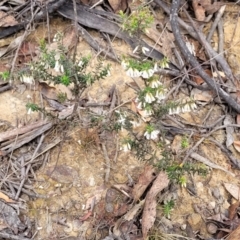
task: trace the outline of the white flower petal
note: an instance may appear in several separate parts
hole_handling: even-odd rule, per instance
[[[55,65],[54,69],[56,72],[60,72],[60,65],[58,59],[55,63]]]
[[[145,55],[147,51],[148,53],[149,51],[149,49],[145,47],[142,47],[142,51]]]
[[[139,47],[138,45],[137,47],[135,47],[134,51],[133,49],[133,54],[137,52]]]
[[[130,77],[133,77],[133,70],[134,69],[130,68],[126,71],[126,75]]]

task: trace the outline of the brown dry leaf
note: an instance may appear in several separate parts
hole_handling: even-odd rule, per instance
[[[195,75],[191,78],[193,78],[194,82],[196,82],[197,85],[200,85],[204,83],[205,82],[199,75]],[[212,77],[212,73],[211,70],[207,69],[204,70],[206,74],[207,73],[210,77]]]
[[[137,113],[137,109],[136,104],[132,99],[131,104],[131,110],[135,113]]]
[[[229,214],[229,219],[232,220],[236,217],[237,214],[237,210],[240,204],[240,202],[238,201],[230,205],[228,210]]]
[[[128,5],[127,0],[108,0],[108,1],[114,12],[115,13],[120,11],[121,9],[123,12],[127,9]]]
[[[147,239],[147,235],[149,230],[153,225],[156,218],[156,208],[157,204],[156,197],[158,193],[168,186],[169,182],[169,180],[167,174],[164,172],[160,172],[153,184],[150,190],[147,194],[144,208],[142,218],[142,227],[143,239]]]
[[[240,152],[240,141],[233,141],[234,148],[239,152]]]
[[[123,216],[124,220],[129,221],[130,221],[136,218],[140,212],[145,202],[145,200],[140,201],[137,205],[136,203],[132,209],[131,209]]]
[[[146,29],[145,34],[157,44],[161,46],[162,46],[162,42],[161,41],[162,37],[165,37],[161,35],[164,35],[160,33],[157,28],[158,25],[162,26],[164,24],[158,20],[155,19],[154,21],[149,28]]]
[[[4,200],[6,202],[11,203],[15,203],[15,201],[11,199],[6,195],[4,193],[0,192],[0,198]]]
[[[18,23],[13,16],[6,13],[2,11],[0,11],[0,27],[7,27],[17,25]]]
[[[193,0],[192,3],[192,4],[196,18],[196,19],[200,21],[204,21],[205,19],[205,10],[203,6],[202,5],[199,0]]]
[[[230,235],[225,239],[228,240],[239,240],[240,238],[240,224],[235,230],[230,233]]]
[[[209,102],[213,100],[214,94],[212,91],[203,91],[199,89],[195,88],[191,91],[191,95],[195,101],[198,101]]]
[[[153,167],[154,166],[145,166],[144,172],[139,176],[138,182],[134,187],[132,192],[134,201],[138,201],[146,189],[156,176],[155,171]]]
[[[235,199],[240,200],[240,191],[239,186],[238,186],[234,184],[228,183],[224,183],[224,186],[226,189]]]
[[[55,100],[59,99],[57,97],[56,88],[48,85],[46,82],[39,82],[39,89],[42,94],[49,99],[53,99]]]

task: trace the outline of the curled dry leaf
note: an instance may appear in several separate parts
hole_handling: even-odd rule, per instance
[[[138,180],[138,183],[134,186],[133,191],[133,195],[134,201],[138,201],[146,189],[153,180],[156,177],[154,168],[151,166],[146,166],[143,173],[140,176]]]
[[[239,152],[240,152],[240,141],[234,141],[233,144],[235,149]]]
[[[191,91],[191,95],[195,101],[209,102],[213,100],[213,97],[216,95],[211,91],[205,91],[195,88]]]
[[[204,21],[205,19],[205,10],[203,6],[202,5],[199,0],[193,0],[192,3],[192,4],[196,18],[196,19],[200,21]]]
[[[224,186],[226,189],[232,196],[233,197],[238,200],[240,200],[240,190],[238,186],[234,184],[228,183],[224,183]]]
[[[236,217],[237,214],[237,210],[240,204],[240,202],[238,201],[230,205],[228,210],[229,214],[229,219],[232,220]]]
[[[153,184],[150,190],[147,194],[145,202],[145,204],[142,217],[142,227],[143,239],[147,239],[147,235],[149,230],[153,225],[156,218],[156,208],[157,204],[156,197],[158,193],[168,186],[169,182],[169,180],[167,174],[164,172],[160,172]]]
[[[200,85],[204,83],[205,82],[199,75],[195,75],[192,77],[194,81],[195,81],[197,85]],[[203,70],[206,72],[204,73],[207,73],[211,78],[212,76],[212,71],[208,69]]]

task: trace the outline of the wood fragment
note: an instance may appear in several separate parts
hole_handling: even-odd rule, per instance
[[[39,121],[35,123],[30,124],[26,126],[24,126],[20,128],[18,128],[1,133],[0,134],[0,142],[2,142],[15,137],[19,135],[23,134],[30,131],[34,129],[42,126],[48,123],[48,122],[44,120],[45,121],[40,120],[42,121]]]

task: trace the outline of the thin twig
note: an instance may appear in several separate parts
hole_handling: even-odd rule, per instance
[[[110,159],[109,159],[105,144],[103,143],[101,143],[104,157],[106,163],[106,167],[105,180],[106,184],[109,180],[110,170]]]
[[[209,43],[210,42],[215,30],[216,29],[219,22],[221,18],[224,13],[226,6],[227,5],[223,5],[219,10],[217,14],[210,30],[206,39]]]
[[[219,37],[218,44],[218,50],[219,54],[224,54],[224,37],[223,26],[223,22],[221,18],[220,21],[218,23],[218,39]]]

